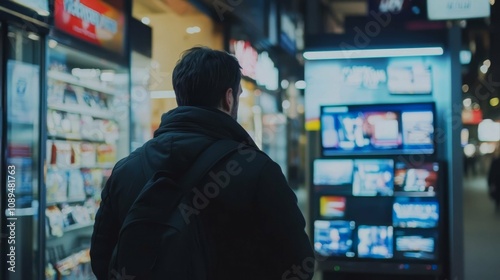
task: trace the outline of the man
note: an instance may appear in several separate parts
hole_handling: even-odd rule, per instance
[[[305,221],[297,205],[296,197],[287,184],[279,166],[257,148],[246,131],[236,121],[239,97],[242,91],[240,85],[241,75],[240,66],[235,58],[227,53],[202,47],[195,47],[185,52],[173,71],[173,85],[179,107],[163,115],[161,123],[152,140],[117,163],[102,193],[102,202],[96,217],[91,246],[92,268],[98,279],[106,279],[110,260],[125,215],[146,182],[156,171],[166,169],[181,177],[201,153],[218,139],[230,139],[247,144],[214,167],[199,184],[203,186],[210,181],[216,182],[220,187],[218,191],[199,199],[200,208],[210,236],[216,247],[214,279],[220,280],[229,279],[312,279],[314,264],[313,252],[304,229]],[[227,162],[232,160],[238,163],[227,170]]]

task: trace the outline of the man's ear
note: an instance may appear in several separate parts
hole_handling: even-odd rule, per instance
[[[231,108],[233,107],[234,99],[233,95],[233,91],[230,87],[226,92],[225,94],[225,98],[223,100],[222,109],[227,112],[231,112]]]

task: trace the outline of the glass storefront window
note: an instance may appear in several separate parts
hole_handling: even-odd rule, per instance
[[[6,145],[7,173],[7,184],[6,197],[11,198],[5,206],[5,213],[7,225],[13,228],[14,237],[8,248],[8,254],[15,254],[15,268],[7,263],[7,268],[15,269],[15,273],[8,273],[5,279],[36,279],[38,270],[37,266],[38,262],[35,256],[38,256],[39,247],[38,240],[39,217],[38,213],[40,197],[40,182],[38,181],[40,168],[40,104],[41,88],[40,84],[41,42],[41,36],[28,32],[14,26],[8,26],[7,41],[4,45],[7,50],[6,72],[7,122],[7,140]]]

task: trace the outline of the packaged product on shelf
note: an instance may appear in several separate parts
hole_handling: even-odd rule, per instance
[[[68,200],[84,200],[86,196],[84,188],[84,180],[82,174],[79,170],[70,170],[69,173],[68,195]]]
[[[82,115],[81,120],[81,133],[83,138],[97,141],[101,141],[104,140],[104,135],[102,131],[100,129],[100,120],[96,120],[91,116],[86,115]]]
[[[59,141],[54,141],[51,150],[51,163],[56,165],[60,167],[70,167],[73,165],[74,161],[74,156],[71,145],[69,142]]]
[[[60,209],[56,206],[49,206],[46,210],[46,216],[48,219],[48,223],[50,231],[51,236],[59,237],[63,235],[64,221],[64,216]]]
[[[82,250],[63,259],[59,261],[54,265],[59,275],[59,279],[63,280],[84,279],[94,279],[90,267],[90,258],[88,250]]]
[[[84,190],[86,195],[89,196],[93,196],[95,193],[95,187],[93,184],[93,180],[92,176],[91,169],[85,168],[86,169],[81,169],[81,172],[84,183]]]
[[[116,143],[116,142],[119,138],[119,127],[117,123],[115,121],[111,120],[102,120],[101,123],[101,130],[105,136],[105,139],[106,143]]]
[[[76,276],[81,274],[80,268],[77,255],[73,254],[59,261],[55,264],[55,267],[59,275],[59,279],[63,280],[76,279],[80,279]]]
[[[92,169],[91,172],[92,176],[93,184],[98,191],[100,191],[103,184],[103,182],[104,174],[102,169]]]
[[[86,207],[85,207],[81,205],[75,205],[73,209],[72,208],[71,216],[73,220],[76,224],[86,225],[91,223],[92,222],[91,217]]]
[[[49,134],[56,135],[54,134],[62,133],[63,132],[62,127],[62,121],[63,117],[62,112],[54,110],[49,110],[47,116],[47,120],[48,130]]]
[[[114,145],[108,144],[99,144],[97,147],[97,162],[101,164],[111,164],[115,162],[116,162],[116,149]]]
[[[82,174],[84,181],[84,186],[85,192],[87,196],[92,197],[96,196],[101,191],[101,187],[103,178],[103,173],[101,169],[82,169]]]
[[[100,109],[103,110],[108,110],[108,106],[107,95],[103,93],[99,92],[93,92],[95,93],[91,96],[94,98],[95,102]]]
[[[71,133],[76,135],[80,135],[80,125],[81,119],[80,121],[80,116],[77,114],[68,113],[68,118],[70,122],[71,126]]]
[[[45,280],[56,280],[57,271],[54,269],[53,265],[49,263],[45,267]]]
[[[49,79],[48,82],[48,93],[47,91],[48,98],[47,100],[49,105],[59,105],[64,103],[64,91],[67,85],[63,82],[52,79]]]
[[[68,71],[67,66],[64,62],[53,60],[52,61],[49,66],[49,70],[63,73],[67,73]]]
[[[81,166],[81,144],[78,142],[71,142],[72,154],[72,164],[75,166]]]
[[[61,210],[63,217],[63,221],[64,227],[67,227],[71,225],[75,224],[75,221],[73,220],[72,213],[73,209],[74,211],[74,206],[70,206],[69,204],[65,203],[61,205]]]
[[[64,134],[71,133],[72,131],[71,124],[72,124],[69,118],[68,113],[64,112],[62,114],[61,127],[63,135]]]
[[[91,220],[95,220],[95,216],[99,207],[99,202],[92,198],[90,198],[86,200],[84,204],[84,207],[86,207]]]
[[[88,89],[84,89],[80,92],[82,103],[83,106],[90,108],[96,108],[98,107],[93,97],[93,93],[87,90]]]
[[[49,109],[47,112],[47,131],[49,135],[54,135],[57,133],[57,129],[54,118],[55,111]]]
[[[96,165],[96,148],[94,144],[84,142],[80,144],[80,163],[82,167],[91,167]]]
[[[68,179],[67,172],[62,170],[58,170],[48,169],[46,177],[46,183],[47,203],[53,203],[57,202],[66,201],[67,199]]]
[[[78,105],[78,99],[75,90],[72,85],[67,84],[65,87],[64,92],[63,99],[63,103],[67,105]]]

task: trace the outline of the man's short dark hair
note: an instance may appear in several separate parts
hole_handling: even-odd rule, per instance
[[[193,47],[183,53],[182,57],[177,63],[173,71],[172,80],[178,106],[200,106],[219,107],[228,89],[232,89],[234,97],[238,94],[241,77],[240,65],[235,57],[225,52],[211,49],[206,47]]]

